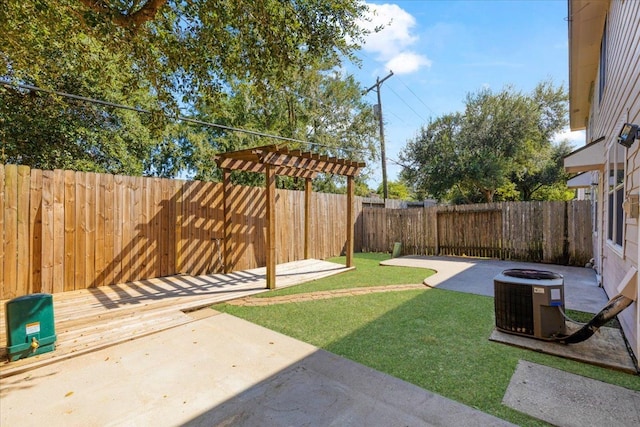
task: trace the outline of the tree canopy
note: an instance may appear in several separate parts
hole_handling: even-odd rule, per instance
[[[0,128],[4,162],[18,162],[41,168],[69,168],[117,173],[173,176],[186,169],[199,178],[214,179],[212,153],[274,142],[204,127],[187,126],[171,118],[181,114],[212,122],[312,141],[333,154],[339,147],[351,148],[349,157],[376,155],[372,141],[375,123],[355,81],[332,72],[345,58],[349,60],[363,33],[357,23],[367,6],[358,0],[265,0],[256,2],[228,0],[121,0],[101,1],[43,0],[34,2],[0,0],[0,77],[5,80],[141,108],[153,112],[147,115],[7,86],[0,86]]]
[[[561,157],[571,149],[566,143],[554,146],[551,141],[554,135],[567,125],[567,97],[563,87],[554,87],[550,80],[538,84],[531,93],[526,94],[509,87],[495,93],[488,89],[468,94],[464,113],[447,114],[437,118],[421,129],[419,136],[409,142],[400,155],[401,160],[405,165],[400,176],[413,187],[419,198],[430,197],[458,203],[489,202],[496,200],[531,200],[539,190],[546,186],[552,186],[567,178],[562,172]]]
[[[96,63],[101,54],[119,62],[119,71],[125,73],[135,72],[135,78],[129,84],[150,86],[161,102],[173,107],[194,101],[202,92],[213,96],[232,81],[248,81],[256,85],[264,92],[276,89],[289,81],[293,73],[320,59],[336,65],[342,55],[350,56],[363,32],[356,23],[366,7],[362,2],[351,0],[294,0],[283,2],[279,0],[246,1],[224,0],[122,0],[100,1],[45,0],[34,2],[4,0],[0,18],[3,42],[3,62],[0,66],[0,74],[33,81],[37,85],[51,86],[62,75],[91,69],[100,79],[118,79],[118,72],[108,75]],[[73,61],[58,61],[60,57],[76,56]]]
[[[413,197],[410,190],[407,186],[401,179],[397,181],[388,181],[388,198],[393,199],[407,201],[412,201]],[[381,184],[377,188],[376,192],[381,198],[383,195],[383,185]]]

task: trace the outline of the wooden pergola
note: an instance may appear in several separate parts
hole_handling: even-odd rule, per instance
[[[231,264],[228,247],[231,237],[231,213],[228,205],[231,191],[230,175],[233,170],[249,172],[264,173],[266,180],[266,217],[267,223],[266,246],[266,272],[267,288],[275,289],[276,246],[275,195],[277,175],[304,178],[305,184],[304,258],[308,260],[310,251],[310,212],[312,185],[312,180],[319,173],[324,173],[347,176],[347,225],[346,248],[346,267],[353,267],[354,233],[354,178],[365,165],[364,163],[295,150],[290,150],[283,145],[275,144],[220,154],[215,157],[216,164],[223,170],[224,196],[224,256],[225,274]]]

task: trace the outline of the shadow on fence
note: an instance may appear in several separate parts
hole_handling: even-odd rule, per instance
[[[43,171],[21,166],[0,164],[0,235],[4,235],[0,255],[0,300],[37,292],[56,293],[184,273],[198,275],[263,267],[266,262],[266,199],[263,188],[233,186],[228,192],[227,207],[229,211],[225,224],[223,184],[219,183],[136,177],[57,170]],[[399,209],[368,207],[365,199],[356,198],[354,207],[355,225],[354,250],[365,252],[391,252],[395,242],[402,242],[403,255],[462,255],[577,265],[584,265],[592,256],[590,203],[586,201],[507,203],[455,206],[410,207]],[[344,252],[346,229],[346,195],[313,193],[311,197],[310,222],[311,237],[310,258],[324,259]],[[304,259],[304,192],[276,190],[276,263]]]

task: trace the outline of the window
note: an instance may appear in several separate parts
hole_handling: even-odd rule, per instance
[[[607,195],[608,210],[607,215],[607,239],[616,246],[623,247],[624,213],[622,207],[624,196],[624,189],[626,152],[623,146],[614,142],[610,147],[608,151],[608,170],[607,174],[608,178]]]
[[[606,78],[606,64],[607,42],[607,24],[605,20],[605,25],[601,42],[601,46],[599,62],[599,71],[598,94],[598,102],[600,103],[604,94]]]

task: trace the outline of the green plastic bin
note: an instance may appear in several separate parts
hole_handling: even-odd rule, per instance
[[[7,352],[10,362],[55,350],[56,339],[53,306],[53,299],[51,294],[37,293],[16,298],[6,302]]]

